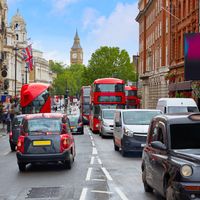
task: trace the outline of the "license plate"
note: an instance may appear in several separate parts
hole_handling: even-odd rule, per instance
[[[38,141],[33,141],[33,146],[47,146],[51,145],[51,140],[41,140],[43,141],[36,140]]]
[[[141,144],[141,147],[143,147],[147,144]]]

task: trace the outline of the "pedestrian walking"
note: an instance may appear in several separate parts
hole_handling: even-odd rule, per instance
[[[9,133],[11,129],[11,116],[10,109],[7,113],[6,120],[7,129],[7,133]]]

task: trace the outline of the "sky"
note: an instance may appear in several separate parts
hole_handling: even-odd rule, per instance
[[[139,26],[135,19],[138,13],[138,0],[7,0],[8,8],[8,23],[10,23],[12,16],[16,15],[17,9],[26,22],[27,38],[31,38],[31,43],[33,44],[33,48],[37,49],[43,52],[45,59],[60,62],[70,66],[70,50],[73,44],[76,30],[77,29],[84,55],[83,58],[83,64],[87,65],[89,60],[94,52],[102,46],[119,47],[120,50],[125,49],[129,54],[132,61],[132,55],[138,54],[139,48],[138,50],[139,44],[138,39],[139,37],[138,32]]]

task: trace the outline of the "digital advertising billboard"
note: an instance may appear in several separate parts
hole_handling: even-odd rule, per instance
[[[200,80],[200,33],[186,33],[188,34],[184,34],[184,60],[185,58],[184,66],[185,81],[194,80]]]

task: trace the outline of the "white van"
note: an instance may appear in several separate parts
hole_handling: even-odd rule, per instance
[[[158,109],[162,111],[164,113],[176,113],[193,112],[199,112],[196,102],[191,98],[160,98],[157,103],[157,105],[156,109]]]
[[[149,125],[153,117],[163,113],[159,110],[147,109],[118,109],[115,111],[114,122],[114,126],[113,137],[114,147],[115,151],[119,151],[120,148],[122,156],[125,156],[127,152],[142,152],[144,146],[146,142],[147,133],[148,131]]]

